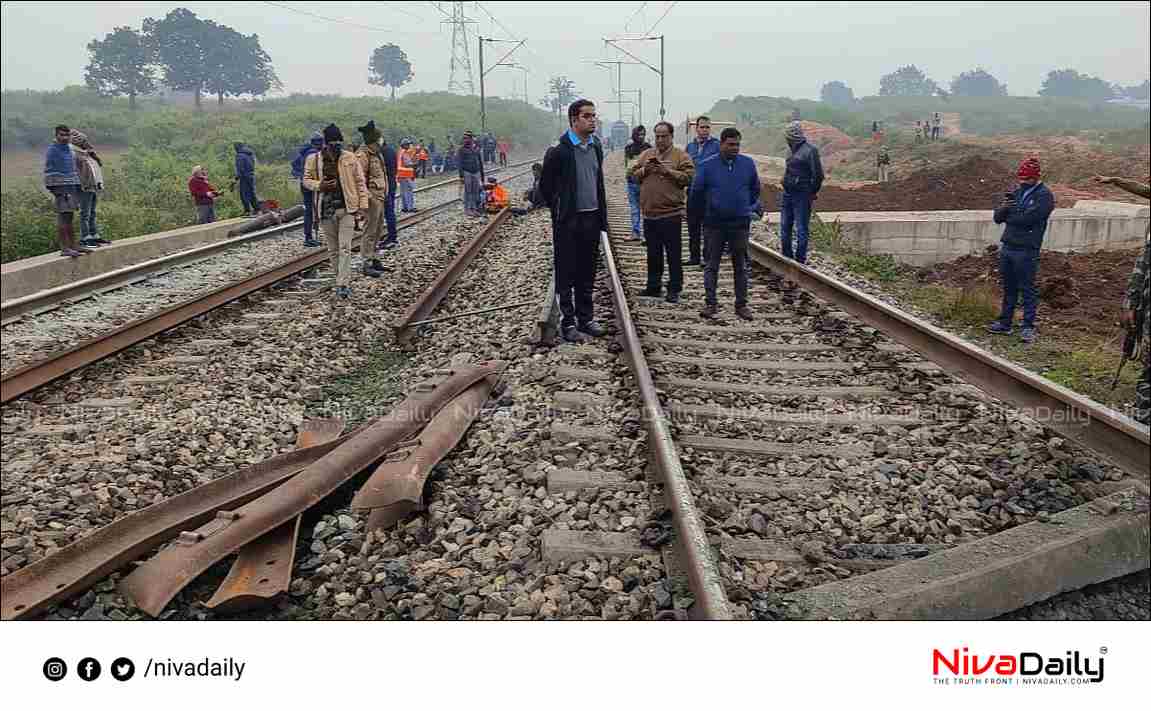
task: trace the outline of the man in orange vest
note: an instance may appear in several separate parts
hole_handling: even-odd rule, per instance
[[[415,212],[413,185],[415,177],[416,153],[409,139],[402,139],[401,144],[401,150],[397,156],[396,176],[400,189],[402,204],[402,212]]]
[[[508,207],[509,203],[509,196],[506,188],[497,182],[497,178],[493,176],[488,178],[486,192],[486,211],[489,213],[497,213]]]

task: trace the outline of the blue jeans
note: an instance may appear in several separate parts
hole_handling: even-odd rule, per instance
[[[631,224],[632,233],[637,236],[642,235],[642,220],[640,206],[640,183],[628,179],[627,183],[628,199],[630,208]]]
[[[387,233],[386,242],[396,242],[398,238],[396,219],[395,205],[396,193],[394,188],[389,188],[384,204],[384,212],[387,229]]]
[[[801,263],[806,263],[812,202],[810,193],[785,191],[781,194],[780,205],[780,233],[782,250],[785,257],[792,258]],[[793,255],[792,239],[793,227],[796,234],[797,245]]]
[[[96,208],[98,197],[98,192],[80,191],[80,216],[81,214],[80,226],[81,238],[91,237],[97,235],[96,216]]]
[[[314,192],[305,188],[301,184],[301,192],[304,209],[304,227],[303,229],[304,239],[309,241],[313,239],[313,232],[315,224],[315,213]]]
[[[240,196],[245,212],[259,212],[259,206],[255,191],[254,176],[252,177],[240,177],[238,180],[238,187]]]
[[[399,179],[399,184],[402,200],[402,208],[405,212],[414,210],[414,191],[413,181],[409,179]]]
[[[1022,289],[1023,301],[1023,314],[1022,327],[1033,328],[1037,309],[1038,293],[1034,284],[1040,260],[1039,249],[1012,247],[1001,244],[999,269],[1003,290],[1002,306],[998,321],[1007,326],[1011,326],[1018,299],[1018,292]]]

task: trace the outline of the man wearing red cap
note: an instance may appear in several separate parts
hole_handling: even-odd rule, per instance
[[[1038,298],[1035,282],[1039,264],[1040,250],[1050,214],[1054,208],[1054,195],[1040,180],[1040,164],[1037,158],[1028,158],[1021,163],[1017,172],[1019,186],[1013,193],[1006,194],[1001,204],[994,212],[994,223],[1005,225],[1000,252],[1000,272],[1003,288],[1002,306],[999,318],[988,326],[989,332],[1010,336],[1019,291],[1023,293],[1023,314],[1021,337],[1026,344],[1035,341],[1035,320]]]

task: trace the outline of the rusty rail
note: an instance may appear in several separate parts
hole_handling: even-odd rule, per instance
[[[114,330],[19,368],[0,377],[0,404],[6,404],[49,383],[216,309],[285,279],[315,267],[328,259],[327,248],[318,248],[252,276],[203,295],[196,296],[168,308],[128,323]],[[456,197],[402,220],[397,226],[403,229],[415,226],[461,201]],[[525,173],[521,172],[504,180],[512,180]],[[501,217],[493,223],[507,218],[502,212]],[[284,225],[272,230],[283,230]]]
[[[394,335],[397,342],[406,343],[410,338],[415,322],[425,320],[436,308],[454,284],[475,258],[495,235],[499,228],[509,217],[510,209],[506,208],[497,214],[481,232],[465,246],[411,306],[407,309],[400,322],[393,326]]]
[[[1147,429],[1128,417],[992,354],[831,277],[808,268],[762,245],[751,242],[749,248],[753,259],[796,283],[802,288],[831,303],[914,350],[954,375],[1011,404],[1031,418],[1094,451],[1113,460],[1120,468],[1145,481],[1151,476],[1151,439]]]
[[[619,339],[630,362],[642,400],[650,454],[664,484],[665,497],[672,512],[679,550],[682,554],[699,615],[703,620],[731,620],[733,616],[721,580],[721,576],[711,552],[705,528],[698,512],[672,436],[668,420],[662,406],[627,302],[627,298],[607,234],[601,232],[601,245],[604,252],[620,333]]]

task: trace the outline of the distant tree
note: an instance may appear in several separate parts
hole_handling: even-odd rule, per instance
[[[153,53],[144,36],[129,27],[117,27],[102,40],[94,40],[87,45],[90,55],[90,62],[85,68],[85,84],[103,96],[128,96],[130,109],[136,109],[136,96],[156,91],[155,72],[153,65]]]
[[[1124,95],[1133,100],[1148,100],[1151,96],[1151,81],[1145,80],[1140,84],[1123,88]]]
[[[1042,96],[1049,97],[1064,97],[1094,100],[1105,100],[1114,98],[1115,94],[1114,88],[1102,79],[1082,74],[1075,70],[1069,68],[1049,72],[1038,93]]]
[[[217,96],[218,105],[222,105],[225,97],[244,95],[261,96],[281,86],[272,66],[270,58],[261,46],[257,35],[246,36],[227,26],[207,20],[206,27],[204,53],[205,77],[204,88]]]
[[[833,105],[851,105],[855,100],[853,90],[841,81],[836,80],[825,83],[822,87],[820,93],[821,101]]]
[[[186,8],[176,8],[162,19],[146,18],[143,23],[143,29],[162,69],[164,83],[171,89],[194,92],[196,108],[201,108],[201,96],[208,79],[206,57],[210,44],[208,24]]]
[[[540,100],[540,104],[561,116],[566,107],[576,98],[575,82],[562,75],[551,77],[548,83],[548,95]]]
[[[395,90],[415,77],[412,66],[405,53],[400,47],[394,44],[386,44],[375,49],[369,61],[369,83],[378,86],[390,87],[391,93],[391,100],[395,101]]]
[[[906,65],[893,72],[882,77],[880,83],[879,95],[884,96],[907,97],[915,97],[932,96],[939,92],[939,86],[924,74],[924,72],[914,65]]]
[[[953,78],[950,84],[952,95],[965,97],[990,97],[1007,95],[1007,86],[981,67],[964,72]]]

